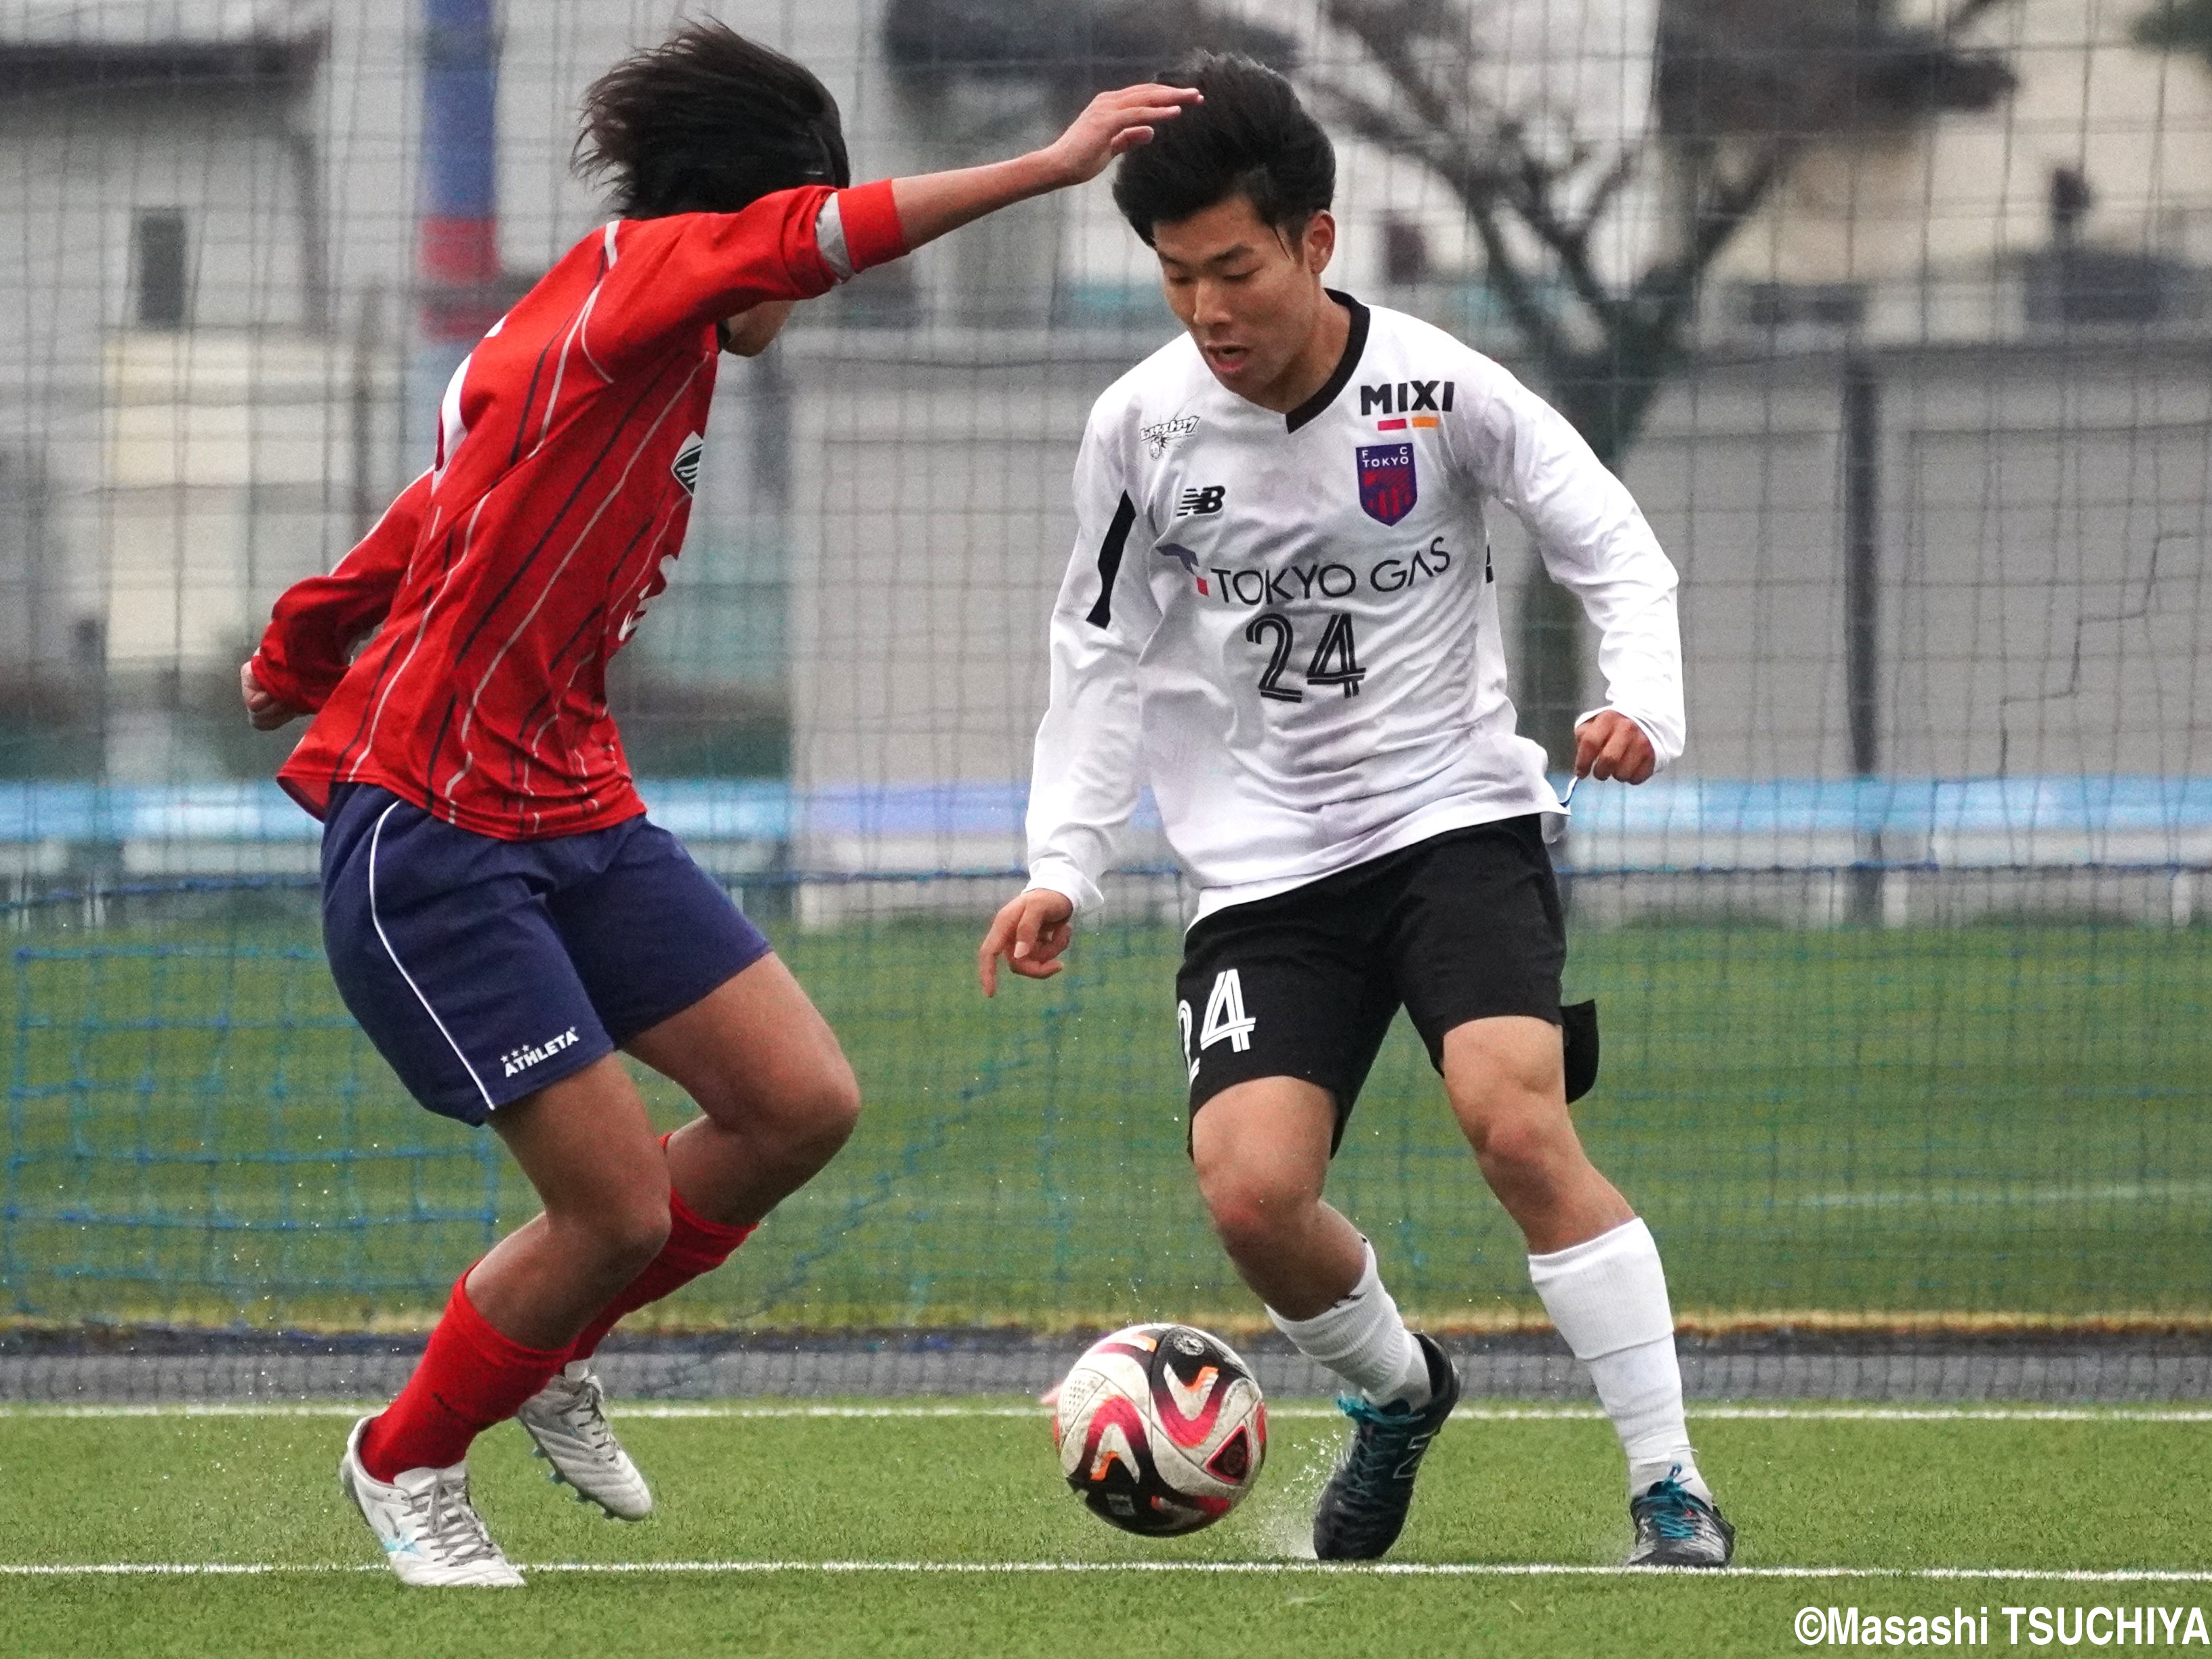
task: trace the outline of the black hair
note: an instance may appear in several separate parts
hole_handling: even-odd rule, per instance
[[[586,94],[574,161],[579,173],[611,177],[616,211],[623,217],[648,218],[694,211],[733,212],[774,191],[813,182],[844,187],[851,179],[837,103],[817,76],[797,62],[711,19],[689,21],[664,45],[633,52],[594,82]]]
[[[1176,222],[1238,194],[1249,200],[1263,222],[1280,228],[1294,228],[1333,201],[1336,163],[1331,142],[1282,76],[1248,56],[1199,52],[1158,76],[1165,84],[1197,87],[1205,100],[1160,125],[1152,141],[1123,155],[1112,186],[1115,203],[1141,239],[1151,246],[1156,224]]]

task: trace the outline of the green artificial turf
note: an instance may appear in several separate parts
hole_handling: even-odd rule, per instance
[[[1042,1415],[990,1416],[963,1415],[620,1418],[617,1424],[656,1485],[660,1512],[636,1527],[605,1522],[542,1480],[511,1426],[486,1437],[471,1459],[478,1502],[509,1554],[525,1564],[792,1563],[785,1571],[537,1572],[524,1592],[405,1593],[380,1569],[222,1577],[0,1577],[8,1650],[29,1655],[536,1654],[564,1650],[722,1654],[1115,1656],[1167,1647],[1230,1655],[1400,1656],[1419,1653],[1767,1655],[1797,1650],[1790,1620],[1803,1605],[1908,1615],[2014,1605],[2212,1605],[2212,1583],[2054,1583],[2032,1575],[2077,1569],[2212,1571],[2204,1525],[2212,1439],[2203,1422],[1707,1419],[1694,1424],[1703,1458],[1741,1534],[1741,1562],[1760,1567],[2004,1568],[2022,1578],[1404,1577],[1358,1572],[1146,1574],[1115,1564],[1183,1561],[1296,1564],[1312,1499],[1340,1428],[1298,1402],[1280,1402],[1260,1490],[1218,1528],[1186,1539],[1148,1543],[1106,1529],[1059,1485]],[[337,1416],[70,1418],[0,1415],[0,1565],[242,1562],[302,1569],[374,1566],[374,1548],[331,1480],[346,1421]],[[1470,1414],[1439,1438],[1395,1563],[1614,1564],[1628,1541],[1612,1431],[1595,1417],[1485,1421]],[[1107,1571],[809,1571],[828,1563],[1106,1564]]]
[[[2212,1127],[2201,1080],[2212,1072],[2212,931],[2083,924],[1877,929],[1680,925],[1577,932],[1569,989],[1601,999],[1607,1055],[1599,1087],[1577,1110],[1594,1156],[1651,1220],[1666,1251],[1676,1307],[1689,1316],[2200,1320],[2212,1316]],[[0,1194],[0,1311],[24,1322],[138,1321],[349,1328],[418,1322],[434,1314],[455,1272],[532,1206],[492,1139],[411,1106],[339,1006],[313,936],[312,895],[276,893],[246,915],[145,902],[100,928],[50,918],[19,934],[0,1004],[14,1013],[4,1194]],[[1106,927],[1081,938],[1063,979],[976,994],[971,927],[938,921],[777,931],[781,947],[844,1040],[868,1099],[861,1131],[825,1176],[787,1203],[732,1267],[667,1303],[654,1316],[689,1326],[1081,1325],[1169,1315],[1232,1325],[1257,1313],[1212,1242],[1185,1164],[1170,926]],[[1483,1188],[1424,1057],[1401,1021],[1351,1125],[1330,1194],[1375,1237],[1398,1299],[1433,1326],[1534,1316],[1517,1238]],[[655,1081],[655,1106],[672,1123],[684,1105]]]

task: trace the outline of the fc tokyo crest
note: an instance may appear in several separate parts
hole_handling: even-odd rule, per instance
[[[1364,511],[1385,526],[1397,524],[1411,512],[1418,498],[1413,443],[1407,442],[1359,447],[1357,451],[1359,496]]]

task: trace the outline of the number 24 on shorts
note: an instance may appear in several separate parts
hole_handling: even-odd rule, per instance
[[[1257,1021],[1247,1013],[1239,971],[1232,967],[1218,973],[1207,999],[1203,1024],[1198,1032],[1196,1048],[1192,1047],[1194,1018],[1191,1004],[1187,1000],[1178,1001],[1178,1014],[1182,1045],[1190,1081],[1197,1078],[1202,1050],[1226,1040],[1236,1052],[1248,1052]]]

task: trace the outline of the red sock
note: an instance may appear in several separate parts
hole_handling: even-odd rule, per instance
[[[373,1479],[388,1482],[409,1468],[449,1467],[462,1461],[472,1439],[484,1429],[504,1419],[538,1390],[563,1362],[563,1351],[525,1348],[493,1328],[471,1303],[465,1291],[466,1273],[457,1283],[421,1360],[399,1396],[367,1428],[359,1447],[362,1466]]]
[[[710,1222],[697,1215],[672,1190],[670,1199],[672,1230],[661,1253],[584,1328],[564,1357],[569,1363],[590,1357],[616,1323],[630,1313],[662,1298],[685,1284],[721,1265],[754,1230],[757,1224],[732,1226]]]

